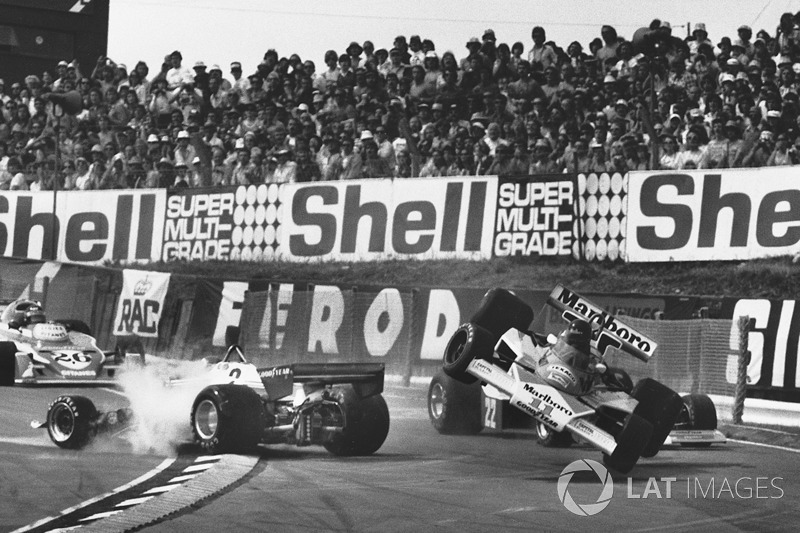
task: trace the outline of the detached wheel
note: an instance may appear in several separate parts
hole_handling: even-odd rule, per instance
[[[0,386],[12,386],[15,384],[16,372],[16,353],[17,351],[16,344],[12,342],[0,342]]]
[[[556,448],[566,448],[571,446],[575,442],[572,436],[568,431],[556,432],[541,422],[537,421],[535,423],[536,435],[538,443],[542,446]]]
[[[98,417],[97,409],[91,400],[82,396],[61,396],[50,404],[47,414],[47,430],[52,441],[58,446],[65,449],[81,449],[89,443],[94,436],[93,423]]]
[[[684,415],[688,420],[688,425],[685,429],[708,430],[715,430],[717,427],[717,417],[716,408],[711,398],[704,394],[690,394],[682,397],[682,402],[684,411]],[[710,447],[711,443],[706,442],[704,443],[682,443],[682,446],[691,447]]]
[[[653,430],[652,425],[647,421],[641,417],[635,414],[630,414],[626,419],[622,429],[615,438],[617,445],[612,455],[604,454],[604,464],[609,467],[621,473],[625,474],[631,471],[635,465],[650,441]]]
[[[334,397],[339,405],[343,416],[344,424],[342,431],[335,434],[323,445],[329,452],[338,456],[363,456],[373,454],[382,446],[389,432],[390,420],[388,407],[382,395],[377,394],[363,398],[359,397],[352,386],[343,386],[335,389]]]
[[[481,389],[479,384],[467,385],[452,378],[440,371],[435,374],[431,381],[428,391],[428,412],[431,423],[438,432],[444,434],[454,434],[473,435],[479,433],[483,426],[481,419]]]
[[[468,385],[476,382],[477,378],[466,372],[467,367],[472,360],[477,358],[490,359],[494,350],[495,340],[491,332],[473,323],[466,323],[459,327],[449,341],[445,351],[443,365],[444,373],[450,377]]]
[[[261,400],[257,393],[248,387],[239,385],[224,384],[209,386],[202,390],[195,399],[191,413],[191,426],[195,441],[208,453],[249,453],[254,451],[261,439],[265,424]]]
[[[650,423],[653,428],[651,439],[641,454],[644,457],[654,457],[663,445],[667,437],[674,427],[683,406],[680,396],[668,387],[650,378],[645,378],[637,383],[630,394],[639,402],[634,413]]]

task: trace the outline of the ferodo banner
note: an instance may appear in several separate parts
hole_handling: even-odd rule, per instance
[[[495,221],[494,256],[571,256],[574,239],[573,229],[575,193],[575,178],[561,174],[553,176],[538,176],[520,180],[500,179],[498,187],[497,212]]]
[[[472,178],[380,179],[286,185],[281,195],[284,202],[279,251],[284,259],[296,261],[321,260],[358,261],[394,258],[433,259],[486,259],[491,257],[497,186],[497,177]]]
[[[627,255],[630,262],[668,261],[741,260],[797,253],[800,240],[800,190],[797,185],[797,171],[795,167],[767,167],[758,169],[740,169],[682,172],[634,172],[629,174],[629,194],[627,220]]]
[[[101,263],[108,260],[141,262],[160,259],[164,206],[166,194],[164,190],[140,191],[123,191],[7,192],[0,193],[0,255],[85,263]]]
[[[170,273],[164,273],[125,269],[123,273],[123,285],[117,308],[114,324],[114,335],[122,336],[127,335],[138,335],[142,337],[158,337],[158,325],[169,285]]]

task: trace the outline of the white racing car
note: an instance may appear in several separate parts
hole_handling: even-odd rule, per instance
[[[120,371],[126,355],[118,351],[105,352],[99,348],[88,326],[84,322],[72,319],[51,321],[47,320],[42,305],[38,302],[26,299],[0,303],[6,305],[0,317],[0,386],[27,385],[115,385],[116,374]],[[143,362],[143,353],[136,361]]]
[[[259,443],[267,444],[322,445],[333,454],[343,456],[371,455],[381,447],[389,432],[389,410],[381,393],[383,389],[384,365],[377,363],[290,364],[266,368],[258,368],[246,360],[242,351],[237,345],[231,345],[222,361],[208,360],[207,373],[201,377],[168,382],[170,387],[189,387],[198,391],[186,419],[196,443],[209,453],[251,453]],[[61,448],[82,449],[100,434],[115,434],[138,422],[133,411],[127,408],[99,412],[91,400],[83,396],[61,396],[50,404],[45,421],[31,421],[32,428],[47,428],[52,441]]]
[[[657,346],[656,342],[577,294],[557,285],[546,302],[558,311],[569,325],[558,337],[541,335],[526,331],[534,316],[531,308],[510,292],[500,289],[490,290],[472,319],[456,331],[446,348],[442,372],[433,377],[428,394],[429,416],[435,428],[442,433],[476,433],[485,427],[499,429],[534,426],[539,441],[546,446],[569,446],[575,439],[587,442],[602,451],[606,465],[624,473],[630,471],[640,457],[654,457],[665,442],[700,445],[726,441],[716,427],[716,409],[706,395],[689,395],[683,398],[659,382],[646,377],[634,386],[625,370],[607,366],[603,360],[606,349],[613,347],[644,361],[649,360]]]

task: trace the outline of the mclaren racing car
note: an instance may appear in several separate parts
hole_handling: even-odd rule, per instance
[[[526,330],[534,317],[530,307],[510,292],[500,289],[489,291],[477,312],[454,334],[445,351],[442,372],[433,377],[428,394],[429,416],[435,428],[442,433],[476,433],[485,427],[500,430],[513,427],[533,427],[540,443],[549,446],[569,446],[575,439],[587,442],[602,451],[606,465],[624,473],[630,471],[640,458],[655,456],[664,443],[703,445],[726,440],[716,429],[716,410],[706,395],[690,395],[682,398],[666,386],[648,377],[634,385],[625,370],[608,366],[603,358],[609,346],[647,362],[657,347],[656,342],[569,289],[557,285],[546,302],[569,324],[558,336],[537,334]]]
[[[105,352],[98,348],[89,328],[84,322],[77,320],[48,321],[41,303],[32,300],[22,299],[8,303],[0,316],[0,386],[31,385],[114,385],[116,373],[120,370],[124,357],[122,353]]]

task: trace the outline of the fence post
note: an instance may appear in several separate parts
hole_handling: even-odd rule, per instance
[[[414,340],[418,337],[419,321],[417,309],[419,304],[419,289],[414,287],[411,291],[410,306],[410,318],[409,335],[406,353],[406,362],[403,372],[402,382],[403,386],[408,387],[411,385],[411,379],[413,372],[413,363],[415,359],[412,351],[416,345]]]
[[[737,378],[733,404],[732,409],[732,418],[734,424],[741,424],[743,415],[744,405],[744,401],[746,396],[747,374],[747,367],[750,361],[750,353],[748,347],[748,341],[751,321],[749,316],[739,316],[738,321],[739,341]]]

